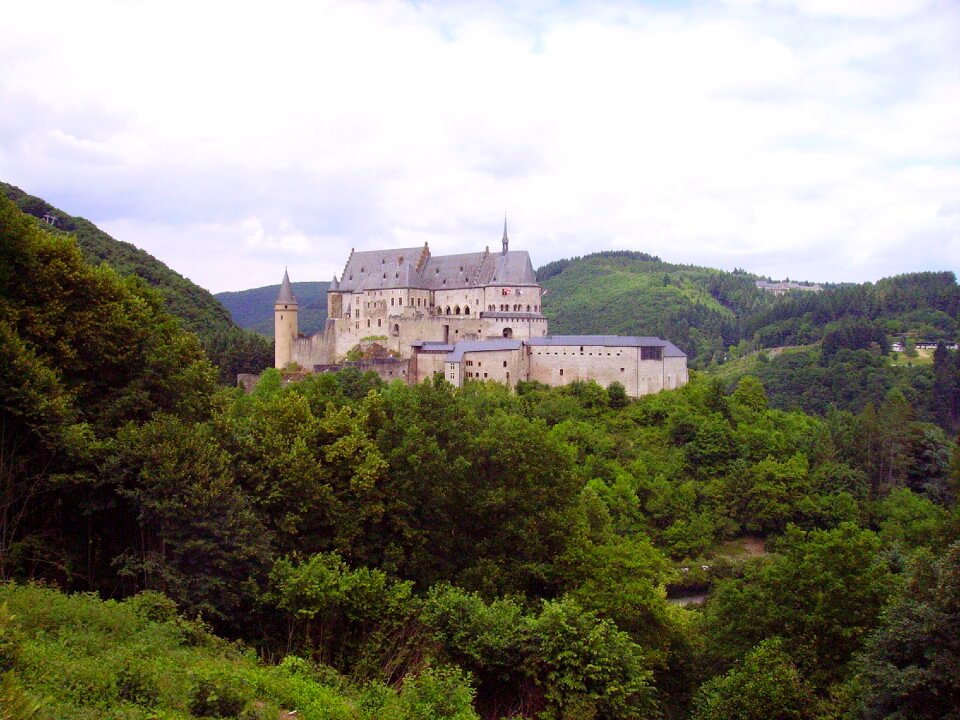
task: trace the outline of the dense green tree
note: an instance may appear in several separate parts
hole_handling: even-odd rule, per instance
[[[938,560],[922,555],[914,561],[905,590],[885,612],[880,626],[869,638],[859,664],[863,695],[862,717],[868,720],[938,720],[960,717],[960,565],[960,544],[955,543]]]
[[[886,563],[879,554],[879,539],[872,533],[846,523],[835,529],[804,532],[793,527],[780,542],[780,554],[775,560],[752,567],[744,578],[720,583],[706,609],[708,644],[722,667],[745,655],[749,648],[765,639],[779,636],[805,676],[821,688],[844,677],[846,664],[861,647],[866,634],[877,625],[881,610],[892,589],[892,579]]]
[[[119,494],[129,501],[139,526],[136,544],[118,558],[121,576],[131,579],[134,589],[158,589],[172,596],[192,614],[202,612],[206,617],[222,621],[235,615],[246,601],[242,584],[262,573],[268,553],[268,537],[248,498],[233,478],[228,457],[218,445],[209,425],[184,423],[172,416],[163,415],[142,426],[127,425],[118,436],[104,470],[115,481]]]
[[[928,547],[937,547],[945,535],[948,514],[946,510],[925,497],[917,494],[906,488],[899,488],[891,491],[887,496],[877,503],[876,513],[880,536],[887,544],[898,543],[907,548]]]
[[[702,687],[695,701],[693,720],[807,720],[814,717],[815,697],[812,689],[803,679],[779,638],[774,638],[762,642],[747,654],[741,665],[710,681]]]

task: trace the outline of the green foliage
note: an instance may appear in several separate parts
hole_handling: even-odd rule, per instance
[[[22,640],[22,650],[13,669],[0,676],[0,717],[13,719],[54,717],[69,720],[93,718],[208,717],[275,718],[290,710],[306,720],[420,720],[446,718],[474,720],[471,704],[473,693],[468,676],[456,668],[428,667],[402,680],[398,693],[380,683],[356,686],[329,669],[291,657],[278,666],[263,665],[241,647],[221,640],[178,616],[157,620],[145,618],[141,610],[163,604],[155,594],[148,601],[104,602],[90,595],[65,596],[49,588],[0,584],[0,602],[14,614],[13,625]]]
[[[876,512],[880,535],[887,544],[898,543],[907,548],[934,547],[939,545],[945,535],[948,516],[946,510],[925,497],[917,494],[906,488],[898,488],[891,491],[887,496],[877,503]]]
[[[75,239],[85,261],[95,266],[108,265],[120,276],[138,279],[156,291],[166,312],[182,321],[183,327],[197,336],[211,361],[220,368],[221,381],[232,385],[239,372],[257,372],[271,365],[273,357],[272,345],[252,333],[242,330],[234,324],[227,309],[210,293],[174,271],[144,251],[128,243],[116,240],[85,219],[71,216],[9,184],[0,182],[0,194],[5,195],[22,212],[38,219],[49,213],[58,217],[56,227],[45,227],[49,233],[62,236],[68,233]]]
[[[350,570],[336,553],[315,554],[300,564],[285,558],[278,560],[271,573],[272,591],[268,597],[289,618],[289,634],[290,638],[303,637],[302,647],[322,661],[344,663],[344,658],[354,657],[360,644],[369,641],[373,628],[390,629],[403,625],[412,609],[411,583],[390,581],[383,572],[364,568]]]
[[[630,402],[623,384],[614,380],[607,388],[608,400],[611,408],[621,408],[626,406]]]
[[[600,619],[569,598],[546,602],[531,628],[531,651],[526,662],[527,671],[544,691],[545,710],[539,716],[551,720],[591,717],[616,719],[643,718],[656,714],[657,706],[651,682],[652,673],[641,649],[611,621]]]
[[[936,718],[955,718],[960,707],[960,621],[960,544],[954,543],[937,561],[928,555],[921,555],[914,561],[905,590],[885,612],[880,626],[869,638],[859,664],[864,718],[871,720],[883,718],[929,720]]]
[[[386,712],[379,716],[386,720],[406,718],[413,720],[475,720],[477,716],[472,707],[474,693],[469,684],[470,677],[456,667],[427,667],[416,676],[405,678],[395,710]]]
[[[765,639],[781,636],[787,650],[808,678],[821,688],[843,677],[846,664],[862,646],[865,635],[877,625],[881,609],[893,588],[890,572],[879,553],[879,539],[872,533],[846,523],[835,529],[804,532],[792,527],[781,541],[780,554],[775,560],[752,567],[744,578],[720,583],[706,609],[708,643],[720,664],[725,665],[745,655],[749,648]]]
[[[161,415],[143,426],[128,425],[117,435],[106,470],[115,481],[120,495],[131,502],[141,528],[139,545],[118,558],[122,573],[135,582],[135,587],[163,590],[180,602],[191,614],[202,613],[209,618],[231,617],[242,605],[242,583],[257,574],[267,554],[267,541],[262,524],[230,472],[228,456],[219,448],[208,424],[181,422],[171,416]]]
[[[470,669],[478,679],[481,695],[493,709],[509,702],[511,696],[533,682],[540,692],[528,696],[520,712],[542,718],[600,717],[605,718],[637,718],[654,716],[657,706],[653,690],[651,664],[644,651],[612,622],[586,610],[570,597],[544,602],[538,614],[524,613],[519,603],[509,598],[486,603],[477,595],[447,586],[434,588],[425,603],[421,617],[435,639],[442,642],[451,659]]]
[[[175,272],[145,252],[128,243],[114,239],[87,220],[71,216],[9,184],[0,182],[0,193],[11,200],[24,213],[40,219],[49,212],[59,218],[57,225],[50,231],[58,234],[69,233],[74,236],[85,260],[93,265],[107,264],[122,276],[136,276],[158,291],[168,312],[183,319],[187,329],[203,337],[208,333],[227,332],[232,326],[229,313],[211,294]]]
[[[779,639],[770,639],[762,642],[745,657],[741,665],[710,681],[702,687],[696,699],[693,720],[727,720],[734,717],[740,720],[805,720],[813,718],[814,696],[812,689],[804,681]]]
[[[0,301],[0,565],[4,578],[39,578],[117,598],[152,589],[120,604],[11,584],[0,586],[0,667],[4,702],[62,717],[189,717],[195,715],[271,718],[294,708],[300,717],[344,718],[471,717],[585,718],[683,717],[703,680],[708,680],[696,710],[712,717],[780,703],[791,718],[807,711],[808,684],[816,689],[822,711],[838,716],[858,703],[851,664],[896,586],[894,575],[919,547],[936,552],[957,533],[954,503],[960,453],[931,408],[915,402],[959,375],[956,356],[938,350],[928,386],[889,382],[878,353],[839,346],[859,343],[855,322],[830,326],[837,348],[795,366],[804,382],[817,382],[816,368],[850,367],[852,377],[867,377],[879,403],[817,417],[777,408],[788,385],[764,386],[763,371],[735,382],[697,375],[682,389],[627,402],[620,386],[578,382],[559,389],[524,382],[515,393],[497,384],[386,384],[354,369],[288,383],[269,369],[251,394],[221,388],[197,341],[166,313],[160,297],[141,283],[85,264],[70,238],[45,231],[9,204],[1,204]],[[670,272],[633,272],[632,264],[658,265],[657,259],[613,254],[590,260],[639,284],[652,281],[724,320],[713,327],[688,328],[692,341],[708,349],[738,322],[753,293],[749,276],[717,276],[708,297]],[[711,593],[703,613],[677,607],[664,597],[669,583]],[[205,620],[230,637],[243,638],[280,666],[258,665],[245,650],[212,637]],[[240,363],[259,347],[229,332],[219,347]],[[752,562],[727,557],[734,546],[761,556]],[[559,267],[551,283],[576,270],[580,261]]]
[[[586,333],[640,335],[656,335],[669,338],[687,353],[694,365],[705,364],[714,356],[721,357],[726,346],[737,342],[737,318],[748,310],[769,306],[773,299],[755,288],[756,277],[741,273],[727,273],[706,268],[668,264],[644,253],[624,252],[603,252],[553,263],[538,270],[538,279],[550,293],[544,299],[543,311],[548,316],[553,333]]]

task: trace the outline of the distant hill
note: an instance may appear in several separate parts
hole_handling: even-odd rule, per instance
[[[146,252],[129,243],[115,239],[88,220],[70,215],[40,198],[28,194],[15,186],[0,181],[0,192],[14,202],[21,212],[43,221],[45,217],[56,217],[55,223],[47,225],[47,231],[73,234],[86,262],[95,265],[105,262],[120,274],[137,276],[160,294],[168,311],[182,321],[183,327],[197,335],[210,359],[221,368],[221,380],[230,383],[239,372],[258,372],[272,363],[272,347],[260,337],[244,331],[231,319],[230,312],[208,291],[192,282]]]
[[[723,354],[725,347],[738,342],[740,319],[745,315],[773,305],[774,297],[755,288],[758,276],[741,271],[731,273],[710,268],[672,264],[645,253],[626,251],[610,251],[551,263],[540,268],[536,275],[547,291],[543,301],[543,311],[549,317],[551,333],[612,333],[632,335],[655,335],[668,338],[680,347],[693,359],[706,360]]]
[[[538,269],[538,279],[548,291],[542,303],[553,333],[611,333],[665,336],[686,351],[694,368],[727,360],[729,347],[738,346],[739,355],[755,349],[829,342],[830,354],[844,348],[853,350],[868,347],[872,342],[885,347],[889,341],[903,339],[956,342],[960,328],[960,287],[953,272],[921,272],[886,278],[875,283],[828,285],[819,293],[793,291],[779,297],[756,288],[757,276],[741,270],[730,272],[697,266],[671,264],[642,252],[610,251],[550,263]]]
[[[241,327],[271,338],[274,333],[274,302],[278,294],[280,284],[240,291],[218,293],[214,297],[226,307],[235,322]],[[301,333],[311,335],[323,329],[327,314],[327,297],[328,281],[320,282],[295,282],[291,284],[299,304],[298,319],[298,328]]]

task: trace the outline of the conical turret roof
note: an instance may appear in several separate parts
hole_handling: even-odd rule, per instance
[[[287,270],[285,270],[284,276],[281,284],[279,293],[275,302],[278,304],[297,304],[297,301],[293,293]]]

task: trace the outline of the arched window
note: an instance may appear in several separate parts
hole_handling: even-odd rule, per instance
[[[451,313],[451,308],[448,306],[446,306],[445,310],[445,314],[448,315],[452,314]]]
[[[394,324],[392,328],[392,335],[394,336],[398,336],[399,334],[400,329],[399,328],[399,324]]]
[[[454,314],[456,315],[460,315],[461,313],[461,309],[459,305],[456,305],[454,309]]]
[[[505,327],[502,332],[503,337],[506,338],[511,338],[513,337],[513,333],[512,328],[506,327]]]
[[[526,307],[526,312],[530,312],[531,310],[531,306],[528,304]]]
[[[465,306],[463,310],[463,314],[466,315],[470,315],[470,310],[469,306]]]

